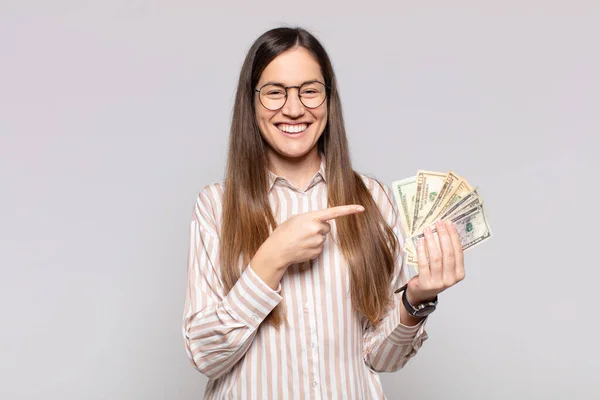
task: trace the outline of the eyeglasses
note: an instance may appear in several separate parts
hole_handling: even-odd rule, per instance
[[[293,88],[298,89],[298,96],[302,104],[307,108],[316,108],[323,104],[326,98],[326,85],[318,81],[305,82],[300,86],[285,86],[278,84],[267,84],[258,89],[254,90],[259,93],[259,99],[262,106],[271,111],[275,111],[281,109],[286,103],[288,96],[288,89]]]

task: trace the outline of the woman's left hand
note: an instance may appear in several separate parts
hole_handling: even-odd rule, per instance
[[[419,242],[417,248],[418,266],[419,274],[411,279],[408,283],[406,295],[409,302],[414,305],[420,304],[427,301],[433,301],[438,294],[450,287],[463,280],[465,276],[463,252],[458,233],[453,223],[439,220],[436,224],[436,229],[441,249],[439,249],[431,229],[427,226],[424,231],[425,240]]]

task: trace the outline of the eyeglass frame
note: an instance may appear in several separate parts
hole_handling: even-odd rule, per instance
[[[297,93],[299,100],[303,106],[309,109],[315,109],[319,107],[327,100],[328,96],[328,92],[330,88],[327,84],[317,80],[311,80],[313,81],[308,81],[299,86],[285,86],[281,84],[275,83],[267,83],[263,85],[257,89],[255,87],[254,91],[259,93],[259,101],[262,106],[267,110],[272,111],[276,111],[280,110],[284,107],[287,102],[288,98],[288,88],[294,88],[299,89]],[[305,105],[300,94],[300,88],[303,86],[312,83],[318,83],[322,84],[325,88],[326,92],[323,101],[317,106],[313,107],[309,107]],[[262,102],[260,98],[260,93],[261,89],[269,85],[277,86],[285,89],[285,100],[281,107],[274,109],[267,108]]]

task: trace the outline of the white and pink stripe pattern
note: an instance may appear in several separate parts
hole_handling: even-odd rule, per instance
[[[273,290],[256,275],[249,264],[236,284],[227,295],[221,282],[218,250],[224,181],[207,186],[199,193],[191,220],[188,265],[188,282],[183,324],[183,333],[186,351],[194,366],[209,378],[204,399],[385,399],[378,373],[398,371],[414,356],[428,336],[424,328],[427,318],[412,328],[400,322],[400,294],[394,295],[395,303],[383,321],[376,328],[351,307],[348,268],[332,238],[336,237],[335,220],[330,221],[332,228],[321,255],[310,263],[292,264],[284,276],[277,290]],[[286,180],[271,173],[270,202],[277,222],[281,223],[293,215],[328,207],[323,157],[321,167],[304,191],[296,188]],[[389,186],[383,191],[373,178],[362,175],[381,211],[403,245],[399,213]],[[282,306],[287,320],[278,330],[263,321],[278,304]],[[408,272],[400,254],[396,254],[397,260],[392,288],[401,287],[407,280]]]

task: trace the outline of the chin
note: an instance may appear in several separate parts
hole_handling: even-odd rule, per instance
[[[300,158],[304,156],[308,153],[309,153],[311,149],[307,149],[305,150],[300,150],[284,151],[278,150],[274,151],[276,152],[278,156],[290,159]]]
[[[298,158],[302,157],[311,152],[314,146],[310,147],[311,146],[272,146],[273,151],[277,156],[285,158]]]

